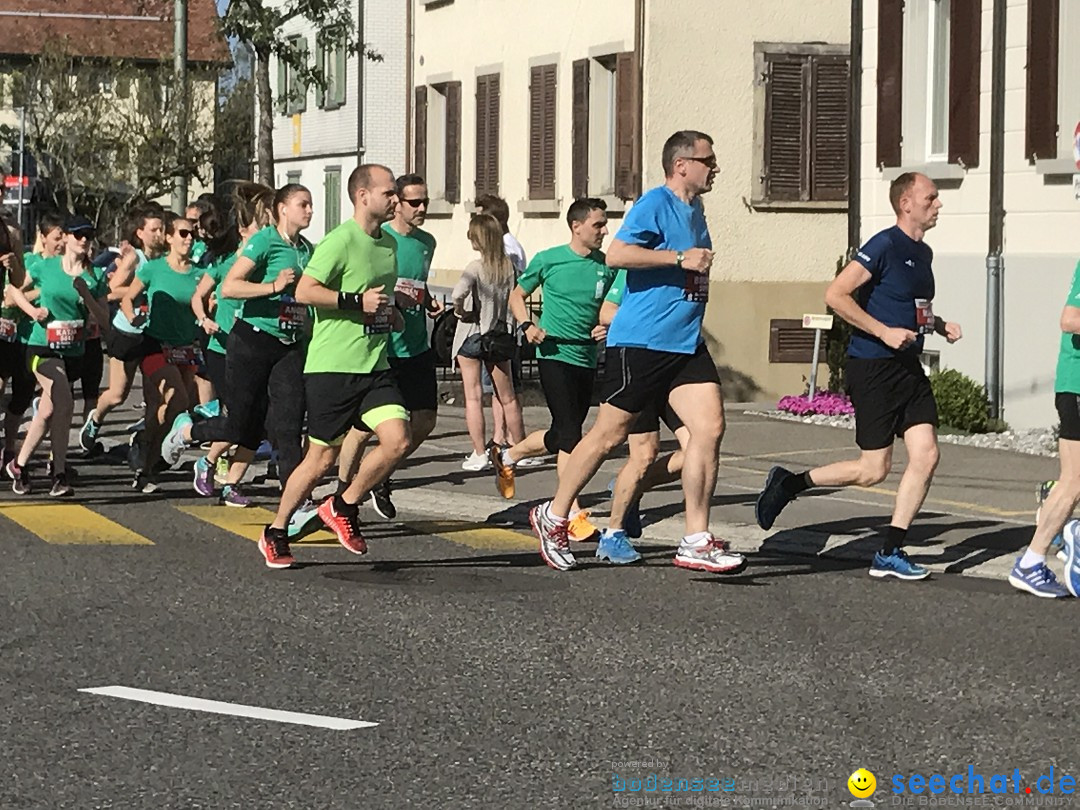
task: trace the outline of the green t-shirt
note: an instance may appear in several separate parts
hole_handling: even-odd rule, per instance
[[[537,355],[540,359],[556,360],[577,366],[595,367],[597,363],[597,344],[590,334],[598,322],[599,310],[616,274],[616,270],[606,267],[604,254],[598,250],[581,257],[566,244],[542,251],[534,256],[518,283],[526,293],[531,293],[538,287],[543,287],[543,306],[538,326],[547,333],[547,338],[538,346]]]
[[[388,344],[394,318],[393,293],[397,278],[396,261],[396,242],[385,226],[378,238],[369,237],[354,219],[349,219],[335,228],[320,241],[305,272],[321,284],[335,291],[361,293],[382,285],[391,302],[380,312],[369,315],[361,311],[315,308],[313,332],[307,353],[305,373],[321,373],[330,372],[364,374],[388,368]]]
[[[300,276],[312,255],[312,244],[300,235],[295,245],[286,241],[274,226],[267,226],[253,235],[244,247],[241,255],[253,261],[255,266],[247,280],[253,283],[273,283],[282,270],[293,269]],[[302,337],[307,309],[294,302],[295,282],[274,295],[244,300],[237,317],[280,340],[294,341]]]
[[[197,239],[193,243],[190,255],[191,262],[195,265],[200,265],[202,264],[201,260],[207,251],[207,246],[206,242]]]
[[[188,346],[194,343],[199,331],[191,305],[202,270],[193,266],[185,273],[174,270],[165,257],[149,261],[137,270],[136,277],[146,286],[146,296],[149,303],[149,318],[145,332],[164,346]]]
[[[618,271],[612,283],[604,300],[619,306],[621,306],[626,284],[626,270],[623,269]]]
[[[36,306],[47,308],[49,316],[45,323],[33,322],[28,341],[29,345],[49,348],[62,356],[80,356],[84,354],[89,312],[79,293],[73,287],[73,278],[63,271],[62,257],[58,256],[37,261],[29,272],[33,287],[40,291]],[[103,273],[97,268],[90,267],[80,274],[88,286],[91,296],[98,300],[108,295],[108,284]]]
[[[221,286],[229,270],[236,260],[237,255],[233,254],[211,264],[206,268],[205,273],[213,279],[215,283],[216,306],[214,319],[221,331],[212,335],[207,342],[207,348],[221,354],[226,353],[226,348],[221,338],[228,335],[231,330],[242,301],[221,297]]]
[[[17,306],[4,306],[0,303],[0,340],[8,342],[27,343],[33,328],[33,321]],[[44,259],[41,255],[26,251],[23,255],[23,263],[28,276],[32,278],[31,269]]]
[[[420,229],[415,229],[408,235],[401,235],[388,225],[384,225],[383,230],[396,240],[397,246],[397,278],[395,290],[419,302],[414,306],[402,308],[404,324],[404,331],[392,333],[390,339],[390,357],[405,358],[418,356],[428,350],[429,346],[426,318],[426,297],[425,292],[436,241],[432,235]]]
[[[1056,372],[1055,393],[1067,393],[1080,394],[1080,335],[1064,332],[1061,337],[1059,355]],[[1071,289],[1065,305],[1080,308],[1080,262],[1074,271]]]

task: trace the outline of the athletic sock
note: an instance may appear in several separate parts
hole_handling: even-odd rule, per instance
[[[907,529],[890,525],[887,530],[881,551],[884,556],[889,556],[902,549],[906,539]]]
[[[546,513],[546,517],[559,524],[568,522],[568,517],[560,517],[555,515],[552,510],[550,502],[544,506]]]
[[[339,496],[345,492],[349,485],[349,481],[344,481],[337,478],[336,485],[335,495]]]
[[[342,515],[350,517],[358,515],[358,504],[350,504],[345,501],[340,493],[334,496],[333,506],[336,513]]]
[[[510,455],[509,449],[504,449],[501,453],[501,459],[503,464],[509,467],[513,467],[516,463]]]
[[[806,490],[814,486],[810,476],[810,470],[800,474],[793,474],[783,479],[781,483],[782,490],[790,497],[794,497]]]
[[[709,532],[699,532],[688,536],[684,536],[682,543],[690,546],[698,546],[707,541],[711,536]]]
[[[1020,567],[1024,569],[1029,569],[1037,565],[1045,563],[1046,558],[1045,555],[1041,555],[1034,552],[1029,547],[1025,552],[1020,562]]]

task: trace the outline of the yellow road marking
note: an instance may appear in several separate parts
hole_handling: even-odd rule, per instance
[[[47,543],[55,544],[154,545],[151,541],[129,529],[81,505],[71,504],[20,503],[16,504],[0,504],[0,514],[36,535]]]
[[[490,526],[486,524],[460,521],[409,521],[406,527],[419,534],[436,535],[451,542],[479,550],[533,549],[536,545],[536,540],[528,533]]]
[[[219,505],[198,505],[194,506],[175,506],[177,510],[236,535],[252,541],[258,541],[265,526],[273,522],[276,513],[260,507],[235,508]],[[290,541],[294,544],[300,544],[306,547],[338,547],[338,542],[326,543],[326,539],[333,536],[327,530],[320,530],[298,541]]]
[[[728,455],[729,458],[762,459],[783,457],[799,455],[822,454],[834,452],[841,452],[848,451],[852,448],[846,446],[840,447],[832,447],[802,450],[791,450],[764,454],[744,455]]]

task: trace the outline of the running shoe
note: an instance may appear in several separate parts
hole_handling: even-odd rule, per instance
[[[66,497],[71,496],[75,493],[72,487],[68,482],[68,478],[66,473],[62,472],[52,476],[52,486],[48,496],[53,497]]]
[[[1043,598],[1063,598],[1070,596],[1070,591],[1058,581],[1053,573],[1044,562],[1028,568],[1021,568],[1022,555],[1016,561],[1008,577],[1009,584],[1018,589]]]
[[[196,461],[194,466],[193,485],[194,490],[200,495],[204,497],[211,497],[214,492],[214,486],[212,478],[213,469],[207,457],[203,456]]]
[[[1080,595],[1080,520],[1070,520],[1063,529],[1062,534],[1066,554],[1065,567],[1065,584],[1070,594],[1075,597]]]
[[[177,469],[182,462],[182,458],[188,443],[183,434],[185,428],[190,428],[193,422],[191,415],[185,411],[177,415],[170,429],[161,443],[161,456],[171,469]]]
[[[462,469],[468,471],[481,471],[486,469],[490,464],[490,460],[486,454],[478,454],[474,452],[467,457],[462,464]]]
[[[221,504],[229,507],[242,508],[248,507],[252,505],[252,500],[243,494],[239,486],[226,484],[223,489],[220,499]]]
[[[215,465],[213,477],[215,486],[223,486],[227,483],[230,464],[230,460],[227,453],[219,457]]]
[[[911,561],[906,552],[901,549],[894,549],[891,554],[884,554],[880,551],[876,552],[869,573],[870,577],[883,578],[891,576],[906,580],[920,580],[929,576],[930,572],[927,568]]]
[[[516,490],[514,465],[505,463],[503,456],[503,451],[496,445],[492,445],[488,452],[488,459],[496,474],[496,480],[497,490],[504,499],[513,499]]]
[[[142,472],[137,472],[131,484],[133,490],[146,494],[151,494],[155,493],[159,490],[159,486],[155,478]]]
[[[12,489],[15,494],[24,495],[29,494],[32,490],[32,486],[29,471],[29,465],[19,466],[14,458],[5,466],[5,473],[13,481]]]
[[[96,420],[97,413],[96,410],[91,410],[80,430],[79,437],[79,443],[81,448],[88,453],[94,452],[97,442],[99,434],[102,426]]]
[[[783,489],[783,482],[794,474],[790,471],[778,466],[770,468],[764,487],[757,497],[755,508],[755,515],[758,525],[765,530],[771,529],[776,519],[789,502],[794,499]]]
[[[391,498],[392,490],[390,481],[386,480],[372,489],[370,494],[372,507],[380,516],[387,520],[393,520],[397,514],[397,510]]]
[[[275,569],[283,569],[288,568],[295,564],[295,559],[292,555],[289,546],[289,541],[285,531],[266,526],[258,542],[258,547],[264,558],[266,566]]]
[[[604,531],[601,535],[596,553],[596,557],[602,560],[607,560],[614,564],[628,564],[636,562],[642,559],[642,555],[631,544],[626,532],[622,530],[609,530]]]
[[[77,484],[79,481],[79,474],[77,469],[69,465],[66,465],[65,472],[71,484]],[[46,475],[51,479],[55,477],[55,472],[51,452],[46,467]]]
[[[550,501],[532,508],[529,514],[530,523],[540,542],[540,553],[546,564],[557,570],[564,571],[573,569],[577,564],[570,549],[567,531],[569,521],[555,519],[550,512]]]
[[[587,542],[594,538],[599,532],[599,530],[589,519],[590,513],[586,510],[581,510],[574,517],[570,519],[567,530],[569,539],[575,542]]]
[[[145,429],[145,418],[142,418],[137,421],[125,427],[125,432],[132,433],[139,433]]]
[[[290,541],[299,538],[318,528],[319,511],[319,504],[311,499],[307,499],[292,515],[287,526],[287,534]]]
[[[641,521],[640,504],[640,499],[635,499],[626,509],[623,519],[623,529],[629,538],[636,539],[641,537],[643,533],[643,526]],[[613,500],[617,481],[617,478],[613,478],[609,483],[608,488],[609,493]]]
[[[747,561],[744,555],[731,551],[727,542],[708,534],[700,541],[691,544],[684,536],[674,559],[674,565],[693,570],[725,574],[736,573],[746,567]]]
[[[207,419],[214,418],[220,415],[220,401],[216,399],[208,403],[197,405],[193,408],[194,413],[203,419]]]
[[[32,413],[32,419],[36,417],[39,410],[40,405],[41,401],[41,397],[35,397],[32,401],[31,407]]]
[[[254,461],[262,461],[271,460],[273,453],[273,446],[269,440],[263,440],[256,450]]]
[[[353,554],[360,555],[367,553],[367,544],[360,531],[357,516],[341,514],[335,508],[333,497],[329,497],[318,507],[318,515],[325,525],[335,533],[340,544]]]
[[[524,459],[517,463],[517,466],[528,468],[540,467],[546,463],[545,457],[533,457]]]

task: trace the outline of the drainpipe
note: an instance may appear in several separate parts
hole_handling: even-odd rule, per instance
[[[986,264],[987,295],[986,302],[985,380],[991,418],[1000,420],[1003,406],[1003,362],[1002,358],[1003,338],[1003,277],[1004,271],[1003,246],[1004,224],[1004,145],[1006,76],[1005,72],[1007,0],[993,0],[991,128],[990,153],[989,237]]]
[[[357,131],[357,157],[359,163],[365,163],[366,142],[365,111],[365,90],[367,71],[367,64],[365,40],[365,24],[366,4],[363,0],[359,0],[357,18],[357,34],[359,45],[357,64]]]
[[[863,0],[852,0],[850,15],[850,76],[848,186],[848,261],[853,258],[861,243],[861,185],[860,181],[861,161],[861,104],[863,57]]]
[[[415,39],[414,22],[414,0],[405,0],[406,6],[406,44],[405,105],[406,109],[405,120],[405,147],[406,165],[408,172],[412,172],[414,157],[412,153],[413,104],[414,92],[413,86],[414,78]]]
[[[644,187],[644,130],[643,126],[644,88],[644,69],[645,61],[644,44],[646,13],[646,0],[635,0],[634,15],[634,43],[636,68],[636,97],[635,102],[636,130],[638,137],[634,159],[636,163],[635,192],[640,195]]]

